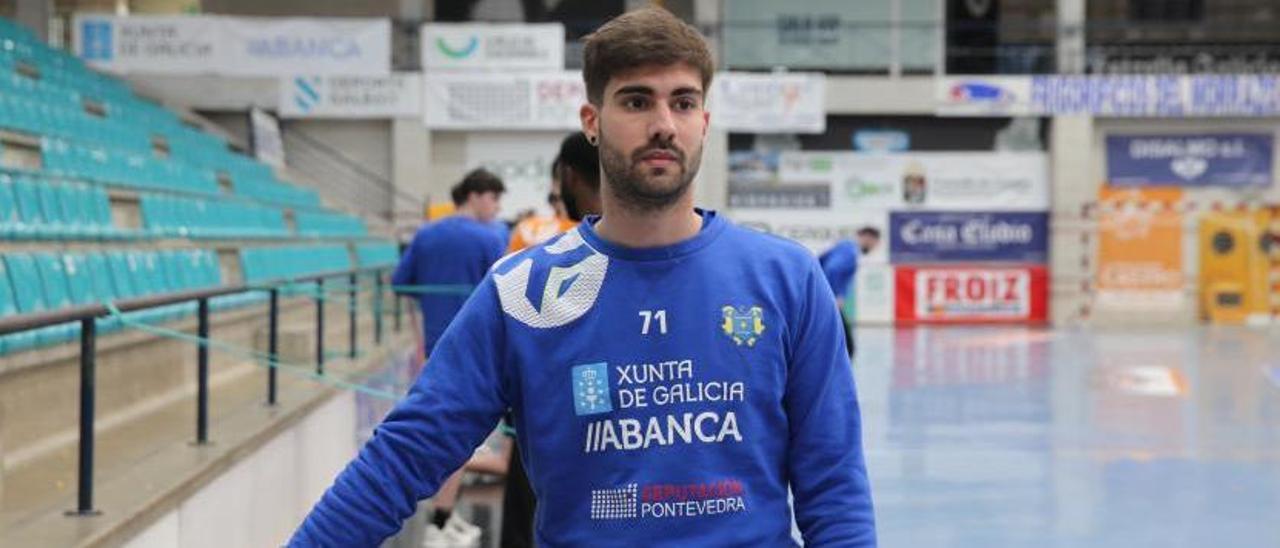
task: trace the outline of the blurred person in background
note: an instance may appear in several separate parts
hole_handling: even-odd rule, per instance
[[[872,253],[880,244],[880,230],[870,226],[864,226],[856,232],[856,241],[841,240],[819,256],[819,262],[835,297],[843,320],[846,344],[850,357],[854,356],[856,344],[853,331],[854,315],[855,281],[859,263],[859,257]]]
[[[598,152],[582,132],[576,132],[563,139],[553,167],[552,195],[559,197],[554,202],[563,222],[561,232],[572,228],[582,221],[586,215],[600,215],[600,169]],[[505,430],[512,439],[509,470],[504,488],[500,547],[506,548],[530,548],[534,546],[534,514],[536,507],[536,498],[529,483],[520,455],[514,429],[508,426]],[[511,252],[522,250],[527,246],[516,247],[516,240],[513,236]],[[541,241],[548,239],[556,234],[551,234]]]
[[[466,174],[462,180],[451,189],[451,197],[456,209],[453,214],[428,224],[417,232],[393,274],[392,282],[400,295],[417,296],[422,317],[420,350],[429,368],[436,343],[467,300],[466,295],[421,293],[413,291],[413,286],[442,285],[473,287],[480,283],[491,265],[502,256],[506,244],[492,226],[500,208],[500,199],[506,188],[500,178],[483,169],[476,169]],[[425,548],[446,548],[474,543],[481,535],[480,529],[453,514],[460,489],[462,472],[458,470],[445,481],[433,501],[433,511],[424,544]]]

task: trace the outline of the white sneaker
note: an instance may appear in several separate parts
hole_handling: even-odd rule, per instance
[[[476,545],[475,540],[463,536],[452,530],[447,527],[443,528],[439,528],[432,524],[427,524],[424,530],[424,535],[422,548],[471,548]]]
[[[473,544],[479,541],[482,535],[482,529],[466,521],[455,513],[450,516],[445,525],[444,530],[455,534],[459,538],[468,539],[468,543]]]

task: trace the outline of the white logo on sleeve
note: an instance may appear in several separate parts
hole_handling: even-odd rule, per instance
[[[544,329],[562,326],[579,318],[593,306],[603,284],[609,261],[607,256],[594,252],[576,264],[567,267],[555,266],[551,267],[541,302],[541,310],[536,309],[526,295],[534,263],[533,259],[525,258],[509,272],[493,276],[504,312],[515,319],[531,327]],[[545,252],[552,255],[564,254],[586,244],[576,229],[567,233],[558,240],[544,248]]]

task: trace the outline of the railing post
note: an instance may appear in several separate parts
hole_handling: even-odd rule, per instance
[[[99,515],[92,505],[95,437],[95,397],[96,393],[95,368],[96,323],[93,317],[81,319],[80,378],[80,411],[77,509],[66,513],[72,516],[88,516]]]
[[[349,325],[349,358],[353,360],[357,357],[358,317],[358,295],[357,291],[358,277],[357,273],[352,273],[349,277]]]
[[[197,360],[198,364],[197,420],[197,445],[203,445],[208,443],[208,402],[209,352],[208,348],[209,334],[209,303],[207,297],[198,298],[198,318],[197,335],[199,339]]]
[[[319,376],[324,374],[324,363],[325,359],[324,350],[324,338],[325,334],[324,321],[324,280],[321,278],[316,280],[316,325],[317,329],[316,334],[316,372]]]
[[[393,283],[392,292],[394,315],[394,321],[393,328],[396,333],[401,332],[402,299],[400,295],[396,292]]]
[[[269,316],[268,349],[269,358],[268,369],[268,405],[273,406],[277,404],[277,370],[279,358],[278,353],[278,324],[279,292],[277,287],[272,287],[269,292]]]
[[[382,300],[383,283],[381,270],[374,273],[375,285],[372,305],[374,317],[374,341],[376,345],[380,345],[382,341],[382,325],[383,321]]]

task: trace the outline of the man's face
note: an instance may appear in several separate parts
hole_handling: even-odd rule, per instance
[[[475,212],[477,219],[486,223],[491,222],[497,215],[500,210],[500,194],[496,192],[484,192],[484,193],[471,194],[472,208]]]
[[[879,237],[871,234],[858,234],[857,237],[858,245],[863,255],[864,254],[869,254],[879,245],[880,239]]]
[[[665,66],[658,65],[641,67],[615,75],[605,87],[601,105],[584,105],[582,112],[584,130],[589,136],[598,135],[602,168],[610,188],[626,205],[643,209],[662,209],[674,203],[686,193],[699,168],[709,117],[704,107],[705,94],[699,71],[685,64]]]
[[[568,212],[566,208],[567,197],[563,182],[563,175],[559,174],[563,171],[563,168],[557,168],[557,176],[553,177],[551,181],[548,197],[548,202],[553,211],[553,215],[558,218],[568,218]]]

